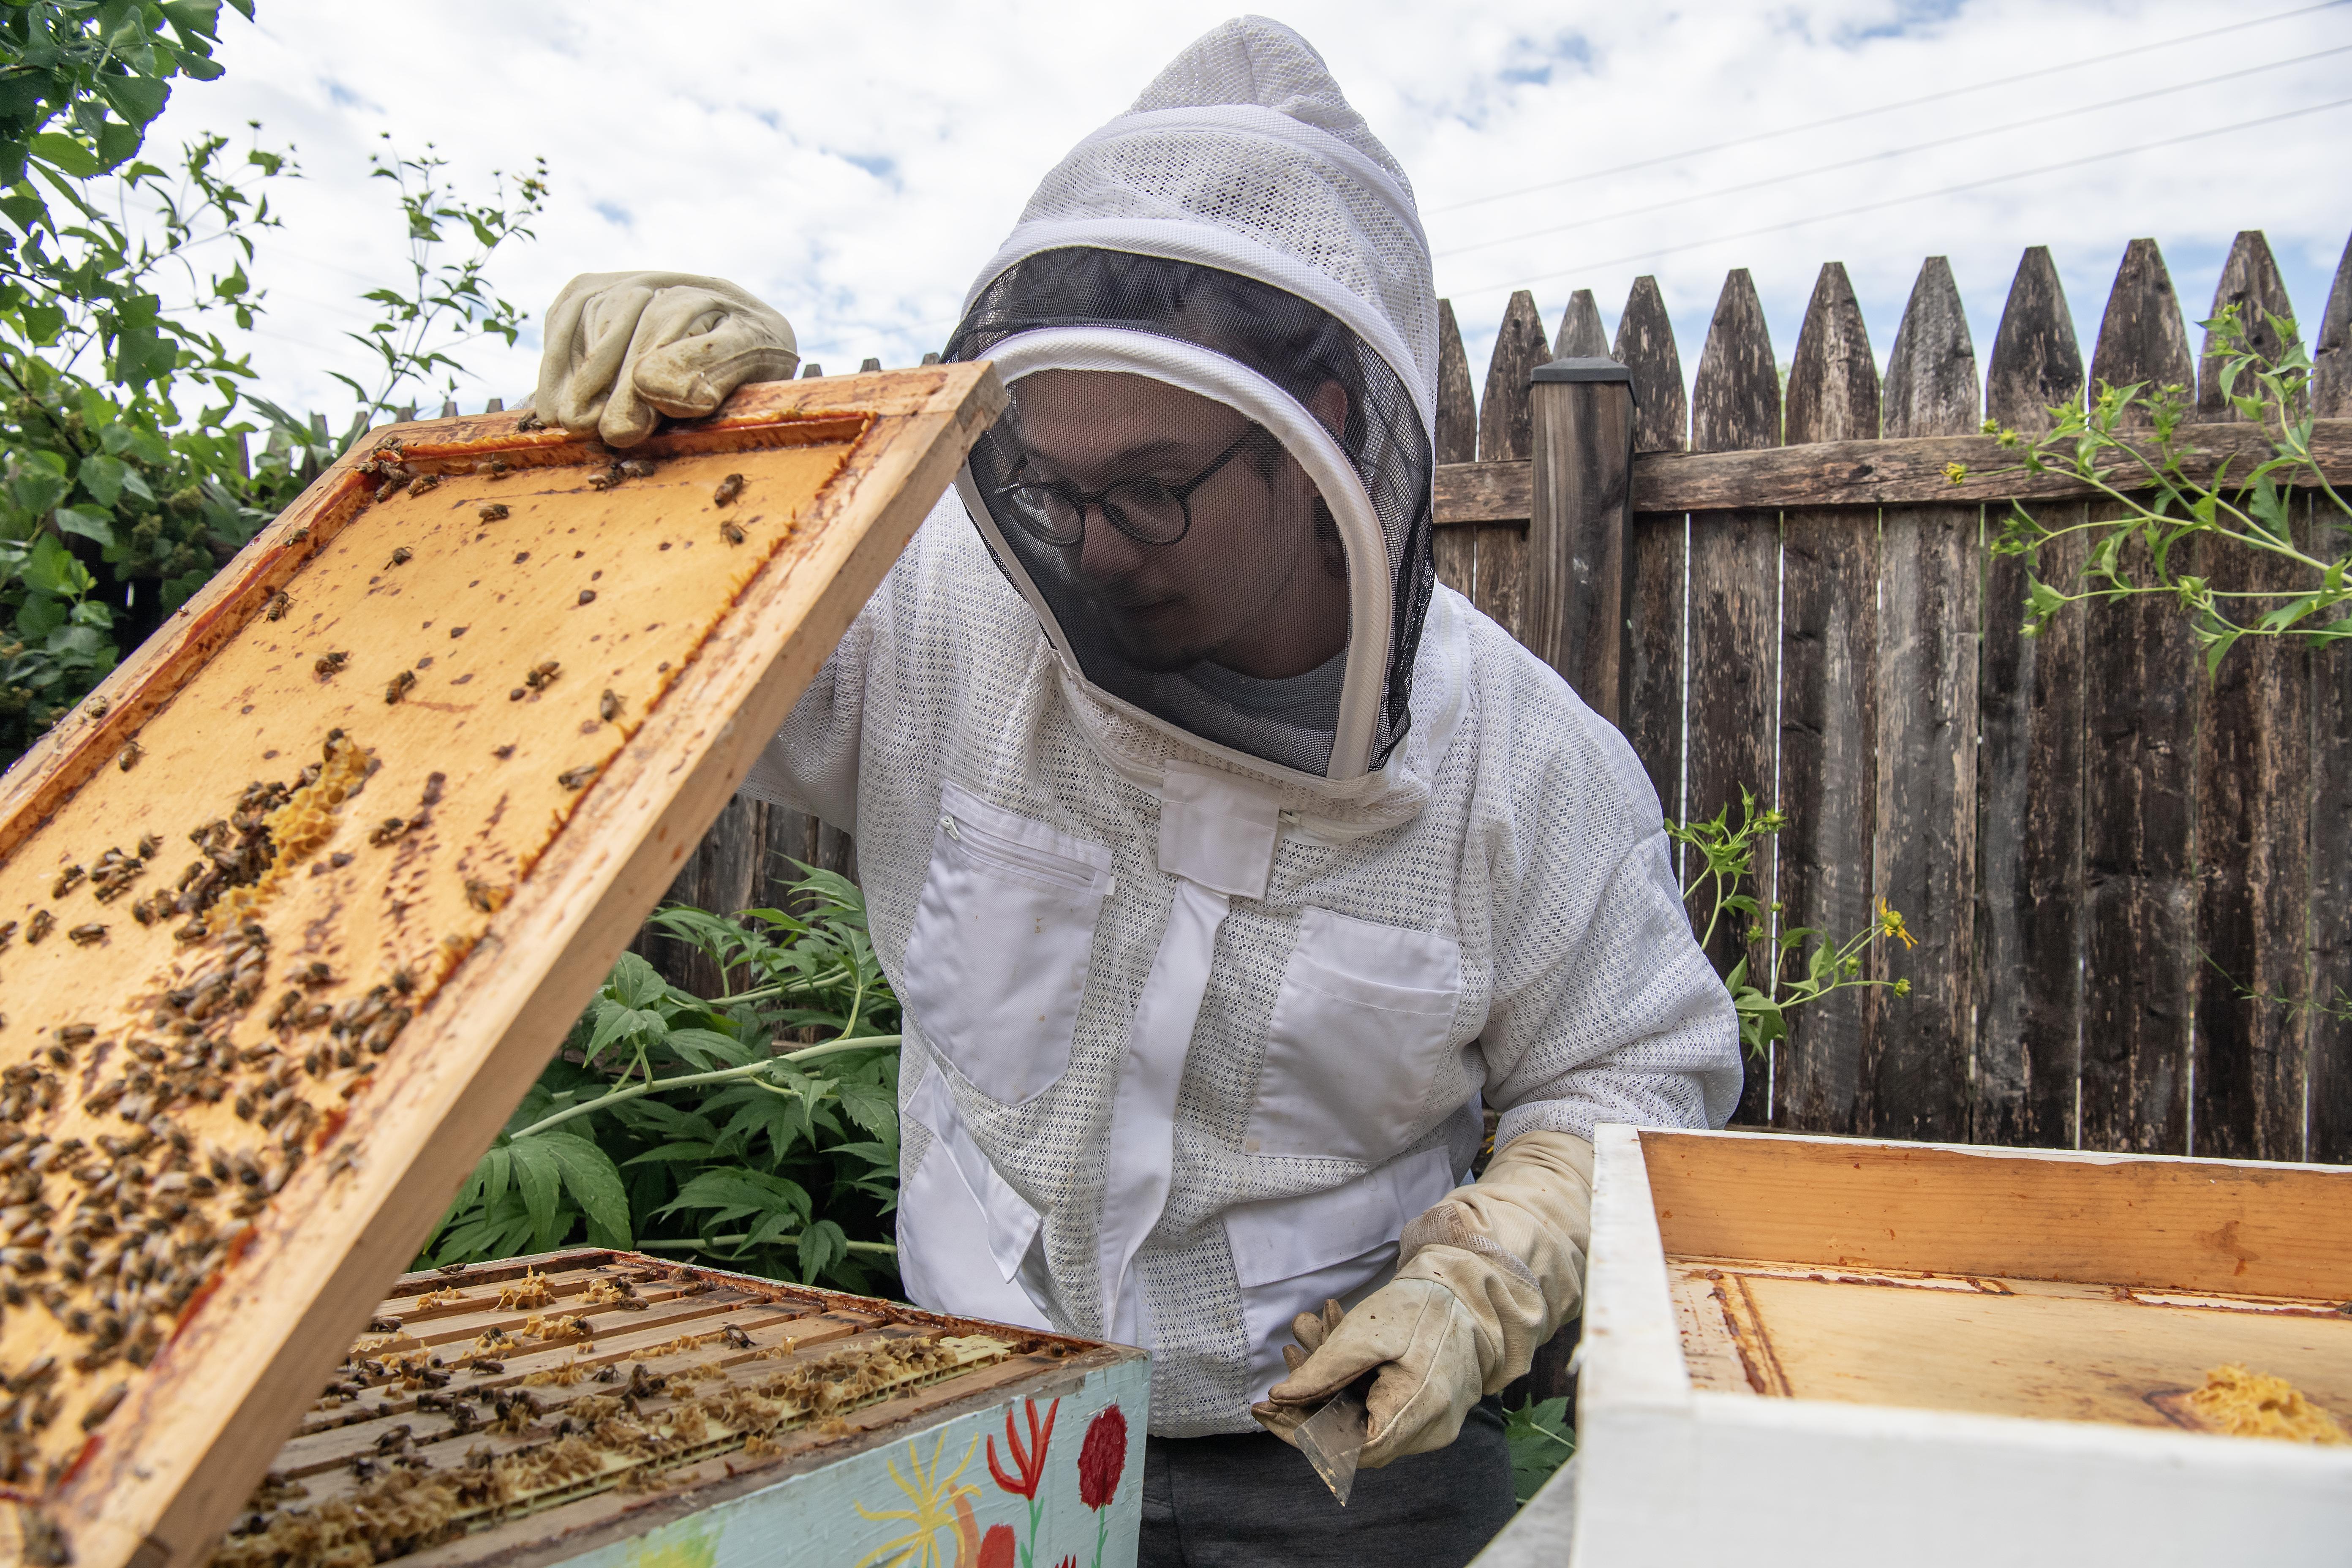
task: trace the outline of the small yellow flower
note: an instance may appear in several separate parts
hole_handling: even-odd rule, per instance
[[[1947,463],[1943,470],[1945,476],[1949,482],[1956,486],[1965,483],[1969,474],[1966,465],[1957,461]]]
[[[1907,978],[1899,978],[1895,983],[1893,988],[1894,994],[1900,998],[1910,994],[1912,987]]]
[[[1916,940],[1906,927],[1903,917],[1882,898],[1878,900],[1877,927],[1880,934],[1899,939],[1907,949],[1916,947]]]

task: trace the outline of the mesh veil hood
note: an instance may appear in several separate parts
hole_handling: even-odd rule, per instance
[[[1405,176],[1302,37],[1266,18],[1244,17],[1221,25],[1182,52],[1124,113],[1085,139],[1043,180],[1014,230],[976,281],[946,358],[994,358],[1020,403],[1020,378],[1048,368],[1140,374],[1233,407],[1285,447],[1318,489],[1316,529],[1344,542],[1350,603],[1338,715],[1320,734],[1255,723],[1173,677],[1123,668],[1087,627],[1066,567],[1015,529],[1006,515],[1013,420],[982,441],[959,482],[996,560],[1037,610],[1067,668],[1091,694],[1245,765],[1272,763],[1291,777],[1346,782],[1377,770],[1408,731],[1411,677],[1434,576],[1430,542],[1437,322],[1429,253]],[[1348,394],[1344,421],[1308,413],[1306,401],[1333,383]]]

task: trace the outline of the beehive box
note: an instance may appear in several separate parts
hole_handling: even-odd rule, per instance
[[[1495,1562],[1568,1561],[1591,1568],[1688,1563],[1696,1542],[1735,1543],[1742,1562],[1762,1564],[2195,1563],[2344,1561],[2352,1541],[2352,1448],[2216,1433],[2197,1396],[2213,1369],[2234,1364],[2283,1379],[2347,1429],[2352,1423],[2352,1169],[1607,1127],[1598,1135],[1594,1226],[1579,1385],[1577,1473]],[[1550,1532],[1549,1553],[1512,1556]]]
[[[0,783],[0,1471],[32,1552],[93,1568],[162,1568],[199,1559],[616,956],[1003,401],[992,370],[971,365],[745,388],[713,419],[663,433],[626,458],[507,415],[404,426],[359,444]]]
[[[910,1563],[1079,1562],[1125,1568],[1135,1561],[1149,1373],[1144,1353],[599,1249],[407,1275],[394,1285],[212,1558],[215,1568],[326,1568],[330,1564],[694,1564]]]

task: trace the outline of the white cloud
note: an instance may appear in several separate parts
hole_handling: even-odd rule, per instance
[[[1531,186],[2291,11],[2167,0],[1800,0],[1784,5],[1412,5],[1394,0],[1311,0],[1285,8],[1413,176],[1478,379],[1509,289],[1528,286],[1555,326],[1572,287],[1593,288],[1611,326],[1635,275],[1658,275],[1692,371],[1727,267],[1751,268],[1785,360],[1822,260],[1847,264],[1882,357],[1923,255],[1949,256],[1984,355],[2021,247],[2052,246],[2087,347],[2125,242],[2157,236],[2192,316],[2200,313],[2235,230],[2266,229],[2304,318],[2315,323],[2352,218],[2351,108],[1769,233],[1750,231],[2347,98],[2345,57],[2308,58],[2352,43],[2352,6],[2336,6],[2096,65],[1544,190]],[[265,0],[257,25],[225,13],[224,81],[180,88],[159,134],[166,140],[259,119],[267,137],[297,142],[306,177],[277,197],[287,221],[253,269],[271,301],[252,349],[268,394],[295,407],[347,407],[326,372],[364,363],[341,335],[368,319],[359,293],[394,276],[404,254],[389,190],[366,176],[370,151],[435,144],[467,186],[545,155],[555,193],[534,243],[497,260],[497,286],[536,310],[572,272],[656,265],[730,276],[786,310],[809,357],[841,371],[870,354],[899,365],[942,342],[968,286],[1039,177],[1077,137],[1122,108],[1175,50],[1229,12],[1209,4],[780,6],[711,0],[694,7],[411,0],[394,24],[366,8]],[[530,390],[536,342],[471,349],[466,405]],[[2280,69],[1826,172],[1808,171],[2277,61]]]

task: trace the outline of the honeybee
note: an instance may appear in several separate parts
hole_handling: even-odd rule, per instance
[[[589,763],[569,770],[558,775],[558,781],[566,790],[578,790],[593,778],[600,770],[600,764]]]
[[[395,567],[404,564],[413,557],[413,551],[404,545],[396,547],[392,553],[387,564],[387,568]]]
[[[69,929],[68,935],[77,945],[89,946],[105,940],[108,930],[107,925],[98,922],[88,922]]]
[[[746,537],[744,530],[731,520],[722,523],[721,530],[722,535],[730,545],[740,545],[745,542]]]
[[[0,950],[4,950],[18,931],[18,922],[13,920],[0,924]]]
[[[136,848],[137,855],[142,859],[152,859],[160,852],[161,845],[160,839],[151,832],[142,835],[138,841]]]
[[[493,755],[502,762],[510,759],[516,748],[514,744],[509,743],[493,748]],[[520,695],[520,689],[517,689],[517,695]],[[13,929],[13,921],[10,928]]]
[[[403,669],[386,685],[385,700],[387,705],[397,704],[410,689],[416,685],[417,678],[412,670]]]
[[[397,839],[407,828],[409,825],[405,819],[396,816],[392,816],[384,819],[370,831],[368,837],[371,845],[378,847],[388,845]]]
[[[713,505],[723,507],[731,504],[740,497],[744,487],[744,477],[740,473],[730,473],[723,478],[716,487],[713,495]]]
[[[446,784],[446,773],[437,771],[428,774],[422,795],[420,804],[426,808],[440,802]]]
[[[28,944],[37,944],[46,938],[54,928],[56,923],[54,917],[47,910],[39,910],[34,913],[26,928],[25,938]]]
[[[620,460],[614,465],[618,477],[641,479],[652,477],[656,470],[656,465],[651,459],[643,458],[632,458]]]
[[[505,458],[494,456],[478,461],[474,465],[473,472],[494,479],[502,477],[509,471],[510,465]]]
[[[515,427],[518,433],[528,433],[541,430],[548,427],[534,411],[524,413],[518,421]]]
[[[525,684],[533,690],[544,690],[560,673],[560,662],[549,660],[537,665],[527,674]]]
[[[67,867],[60,872],[53,885],[52,898],[63,898],[84,879],[86,874],[83,867],[78,863]]]
[[[437,487],[441,480],[440,475],[434,473],[425,473],[418,476],[411,481],[408,492],[414,496],[421,496]]]
[[[409,481],[406,476],[396,475],[378,486],[374,493],[374,500],[379,503],[384,502],[400,493],[407,487]]]
[[[599,717],[606,722],[611,722],[620,715],[623,706],[622,700],[609,688],[602,692],[599,703]]]
[[[475,879],[467,879],[464,885],[468,902],[478,910],[487,913],[495,913],[506,901],[508,890]]]
[[[509,515],[509,509],[504,502],[487,502],[478,508],[477,516],[482,522],[490,522],[504,520]]]
[[[321,678],[331,678],[341,671],[348,661],[349,654],[344,651],[331,651],[314,661],[314,669]]]
[[[281,620],[293,605],[290,596],[282,589],[273,593],[268,602],[266,619],[272,622]]]

